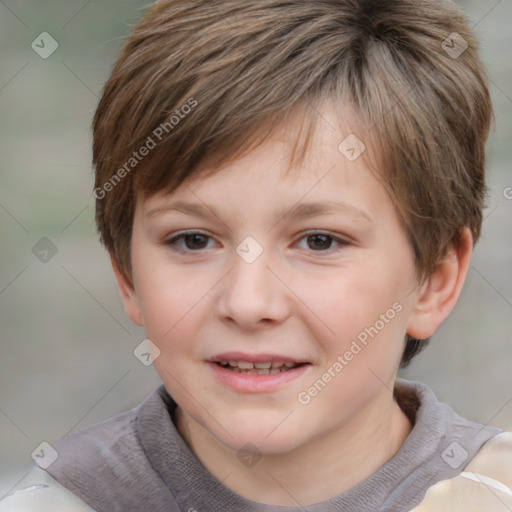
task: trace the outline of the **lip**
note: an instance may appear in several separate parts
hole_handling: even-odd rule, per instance
[[[252,394],[263,393],[268,393],[279,390],[287,384],[303,375],[311,366],[310,362],[300,360],[286,356],[274,354],[253,354],[253,355],[237,352],[231,352],[215,356],[206,362],[213,372],[216,379],[223,385],[236,392]],[[301,366],[278,373],[265,375],[247,374],[234,372],[216,364],[223,360],[245,361],[254,363],[265,362],[292,362]]]
[[[275,362],[292,362],[296,364],[302,364],[310,362],[304,359],[299,359],[285,355],[266,353],[251,354],[240,352],[228,352],[216,355],[207,360],[210,362],[217,363],[224,360],[252,362],[252,363]]]

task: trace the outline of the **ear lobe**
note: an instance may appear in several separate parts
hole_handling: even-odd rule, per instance
[[[413,338],[424,339],[431,337],[440,325],[452,311],[461,293],[470,265],[473,249],[473,237],[468,227],[463,229],[458,247],[451,247],[445,257],[434,272],[419,289],[416,303],[413,308],[407,329],[407,334]]]
[[[121,269],[115,257],[111,254],[110,256],[112,265],[125,310],[130,319],[137,325],[142,326],[143,324],[138,298],[133,284]]]

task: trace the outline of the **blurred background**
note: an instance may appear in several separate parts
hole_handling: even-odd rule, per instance
[[[131,27],[140,18],[148,2],[133,0],[44,0],[0,0],[0,266],[0,497],[26,476],[33,452],[43,440],[51,443],[72,431],[134,407],[161,383],[154,369],[140,363],[132,353],[145,337],[143,331],[130,323],[122,307],[107,254],[100,245],[95,231],[90,123],[104,83]],[[466,0],[458,2],[469,15],[482,44],[482,54],[490,75],[497,122],[488,145],[488,184],[491,190],[483,231],[462,296],[453,314],[438,331],[431,344],[400,376],[425,382],[458,413],[474,421],[512,430],[512,123],[511,0],[489,1]]]

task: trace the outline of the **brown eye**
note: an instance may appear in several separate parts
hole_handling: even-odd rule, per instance
[[[205,247],[205,240],[207,243],[207,237],[203,235],[194,234],[192,235],[187,235],[183,237],[183,238],[188,249],[201,249]]]
[[[303,244],[302,248],[319,253],[332,251],[349,244],[345,241],[328,233],[309,233],[302,237],[299,241],[306,240],[306,244]]]
[[[316,250],[325,250],[330,249],[331,244],[334,239],[328,235],[316,234],[315,235],[311,235],[307,237],[308,241],[308,245],[311,249]]]
[[[188,233],[182,233],[168,240],[165,244],[175,250],[179,252],[198,252],[203,249],[207,248],[208,242],[212,238],[204,234],[197,232],[190,232]],[[182,241],[184,242],[184,244],[178,243]]]

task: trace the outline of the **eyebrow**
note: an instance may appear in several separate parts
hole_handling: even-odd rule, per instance
[[[296,219],[300,219],[328,214],[343,213],[350,216],[354,220],[359,221],[372,222],[372,218],[370,214],[363,210],[355,206],[345,202],[328,201],[321,203],[298,203],[293,207],[277,211],[274,216],[274,220],[278,223],[285,217]],[[160,207],[153,208],[143,216],[150,217],[160,213],[176,211],[199,217],[209,218],[213,215],[222,220],[222,217],[215,206],[204,203],[190,203],[182,201],[177,201],[170,204]]]

